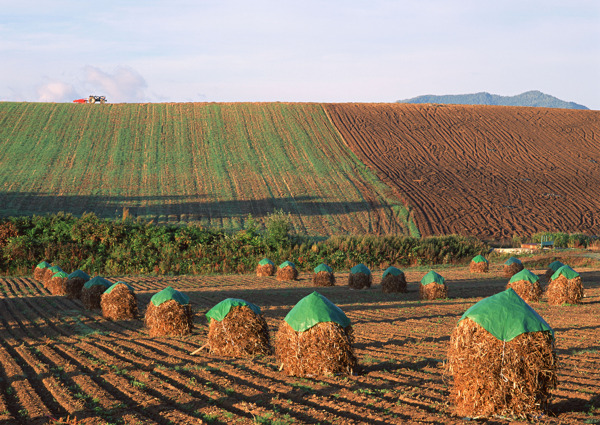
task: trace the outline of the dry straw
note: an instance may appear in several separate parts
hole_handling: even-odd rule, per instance
[[[447,290],[447,286],[443,277],[434,271],[432,270],[425,275],[421,280],[421,283],[419,287],[420,299],[425,300],[446,299],[448,295]]]
[[[208,340],[207,344],[209,351],[217,355],[238,357],[248,355],[268,355],[272,354],[270,342],[268,326],[262,315],[256,313],[249,307],[245,305],[232,306],[227,315],[221,320],[210,319],[209,323]]]
[[[369,268],[363,264],[358,264],[351,269],[348,279],[348,284],[349,288],[353,289],[357,289],[370,288],[372,284],[372,276],[371,272]]]
[[[279,281],[284,281],[297,280],[298,276],[298,271],[293,262],[287,261],[280,265],[277,271],[276,278]]]
[[[256,275],[260,277],[264,277],[271,276],[275,275],[276,271],[276,268],[274,264],[269,260],[265,258],[265,259],[261,260],[258,265],[256,269]]]
[[[508,277],[509,278],[513,276],[515,274],[521,271],[524,267],[522,263],[519,259],[512,257],[511,256],[504,264],[503,271],[504,277]]]
[[[580,304],[584,294],[584,289],[580,275],[567,265],[563,265],[553,274],[546,290],[546,295],[548,300],[548,304],[552,305],[573,304]]]
[[[44,261],[40,263],[34,268],[33,275],[34,279],[40,282],[42,282],[44,277],[45,272],[47,268],[51,267],[51,264],[45,261]]]
[[[135,319],[138,315],[138,307],[137,300],[132,287],[122,282],[117,282],[109,288],[102,294],[100,303],[103,317],[112,321]]]
[[[44,269],[44,273],[41,281],[42,281],[43,286],[47,289],[49,289],[50,280],[51,280],[54,274],[63,270],[58,266],[52,266]]]
[[[543,293],[539,278],[527,269],[523,269],[523,270],[513,275],[507,284],[506,289],[512,288],[521,298],[527,302],[536,302],[540,300]]]
[[[335,276],[332,269],[328,265],[322,264],[315,268],[313,273],[312,280],[313,286],[324,287],[334,286],[336,281]]]
[[[387,293],[407,292],[407,285],[405,275],[403,271],[394,267],[390,267],[383,272],[381,284],[382,292]]]
[[[474,257],[470,263],[470,272],[473,273],[488,273],[489,271],[489,263],[487,259],[481,255],[477,255],[479,256]]]
[[[152,302],[148,304],[144,319],[145,325],[148,328],[150,336],[176,336],[185,335],[191,333],[193,328],[193,316],[190,304],[181,305],[175,300],[170,300],[160,304],[159,306],[155,306]]]
[[[57,296],[66,296],[66,284],[68,280],[68,275],[64,272],[59,272],[54,274],[52,278],[49,281],[47,287],[51,294]]]

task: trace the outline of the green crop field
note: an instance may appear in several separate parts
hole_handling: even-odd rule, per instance
[[[327,236],[334,234],[410,234],[409,211],[347,147],[320,104],[249,103],[222,104],[214,103],[81,105],[77,104],[19,103],[0,103],[0,216],[44,214],[63,211],[79,215],[89,211],[106,218],[121,218],[125,209],[132,216],[160,222],[190,222],[227,229],[241,229],[250,213],[260,224],[274,209],[290,212],[295,231],[303,234]]]

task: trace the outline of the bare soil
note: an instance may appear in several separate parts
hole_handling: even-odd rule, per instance
[[[449,384],[443,374],[450,334],[465,310],[482,298],[503,291],[508,280],[503,275],[502,260],[490,260],[490,274],[470,274],[468,266],[435,268],[447,280],[449,300],[419,301],[418,285],[427,268],[405,269],[408,293],[382,293],[380,282],[383,270],[375,271],[372,288],[352,291],[345,283],[349,274],[336,271],[338,286],[313,288],[311,273],[301,273],[297,282],[278,282],[275,277],[237,276],[167,277],[113,277],[135,286],[140,306],[146,306],[154,293],[168,285],[189,295],[195,312],[193,334],[183,337],[150,337],[141,320],[113,321],[104,320],[99,311],[86,310],[80,302],[51,294],[31,278],[0,278],[0,424],[47,424],[74,418],[84,424],[119,423],[125,424],[260,423],[367,423],[371,424],[410,423],[449,424],[464,423],[463,418],[453,416],[448,402]],[[190,353],[207,343],[208,326],[204,313],[226,297],[242,298],[261,307],[273,341],[280,323],[295,303],[316,289],[344,310],[352,322],[356,338],[355,347],[361,372],[354,376],[333,376],[311,379],[289,377],[280,371],[275,356],[232,358],[211,355],[205,349],[193,357]],[[600,423],[600,263],[594,262],[586,266],[573,262],[583,281],[586,295],[581,306],[549,306],[544,299],[531,305],[555,329],[560,367],[558,388],[553,393],[550,415],[537,418],[541,423],[564,424]],[[551,259],[531,258],[523,264],[538,275],[543,275]],[[507,418],[492,418],[488,423],[505,424],[511,421]]]
[[[594,213],[600,209],[600,111],[497,106],[377,104],[326,104],[325,108],[330,118],[354,153],[394,190],[395,194],[412,208],[412,217],[422,235],[464,234],[487,239],[507,239],[543,231],[580,232],[600,235],[600,215]]]

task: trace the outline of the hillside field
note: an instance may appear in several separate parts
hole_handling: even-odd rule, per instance
[[[312,288],[310,274],[302,273],[298,282],[277,282],[274,277],[236,276],[168,277],[115,276],[109,279],[129,282],[136,290],[141,315],[153,294],[169,285],[189,295],[195,312],[193,333],[185,337],[150,337],[141,319],[114,322],[103,319],[99,311],[85,310],[80,302],[52,295],[32,278],[0,278],[0,424],[35,425],[69,417],[79,424],[194,424],[198,423],[283,424],[319,423],[324,424],[464,424],[463,418],[454,416],[448,400],[450,382],[444,372],[450,335],[464,311],[478,301],[505,289],[507,279],[502,276],[502,263],[490,263],[490,274],[473,276],[466,267],[439,268],[449,287],[449,300],[418,301],[418,284],[426,269],[405,269],[409,293],[383,294],[380,287],[381,271],[374,271],[374,284],[371,289],[354,291],[347,288],[348,273],[336,273],[336,287]],[[281,372],[275,356],[261,356],[254,358],[226,358],[202,351],[197,355],[189,354],[207,343],[206,311],[227,297],[241,298],[260,306],[269,326],[272,342],[283,318],[296,302],[316,289],[341,308],[350,319],[356,336],[355,347],[360,369],[356,375],[307,378],[290,377]],[[589,424],[600,423],[600,266],[597,262],[579,263],[562,257],[580,272],[587,295],[580,306],[551,306],[542,301],[531,305],[555,330],[559,363],[558,386],[550,403],[550,414],[534,421],[544,424]],[[486,423],[501,424],[518,423],[499,416]],[[524,258],[525,266],[540,276],[546,268],[528,264]]]
[[[63,211],[79,215],[87,211],[106,218],[121,218],[126,207],[130,216],[158,222],[192,222],[224,229],[241,229],[249,213],[260,223],[277,208],[291,213],[295,230],[302,234],[326,236],[334,234],[409,234],[408,211],[343,142],[319,104],[246,103],[226,104],[118,104],[96,105],[21,103],[0,103],[0,216],[43,214]]]

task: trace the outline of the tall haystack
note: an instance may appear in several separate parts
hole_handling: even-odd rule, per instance
[[[548,300],[548,304],[552,305],[573,304],[579,304],[584,296],[584,290],[581,278],[581,276],[568,265],[562,265],[552,276],[549,284],[546,289],[546,295]]]
[[[324,287],[333,286],[335,285],[335,276],[332,268],[327,265],[323,263],[314,269],[313,277],[312,278],[312,282],[314,286]]]
[[[129,284],[122,282],[117,282],[105,290],[105,291],[101,296],[100,306],[101,306],[103,317],[112,321],[135,319],[138,315],[138,308],[137,299],[134,292],[134,288]]]
[[[489,263],[488,261],[485,257],[481,255],[477,255],[471,260],[470,267],[470,272],[473,273],[488,273],[489,271]]]
[[[47,289],[49,289],[48,286],[51,279],[54,274],[63,271],[61,267],[56,265],[52,266],[44,269],[44,274],[42,278],[42,282],[43,286]]]
[[[553,329],[511,288],[500,293],[482,300],[467,310],[452,333],[448,352],[447,371],[452,379],[450,397],[456,416],[467,417],[515,416],[525,418],[546,413],[551,395],[549,391],[557,387],[557,370],[558,366]]]
[[[90,280],[90,276],[85,272],[79,269],[68,275],[68,279],[66,283],[66,294],[67,298],[72,299],[80,299],[83,286]]]
[[[81,291],[81,300],[85,308],[92,310],[93,309],[101,309],[101,297],[104,292],[114,283],[100,276],[96,276],[84,284],[84,285]]]
[[[407,292],[407,285],[405,275],[403,271],[395,267],[391,266],[383,272],[381,284],[382,292],[386,293],[401,292]]]
[[[282,370],[289,375],[303,377],[314,377],[335,374],[352,374],[357,366],[357,362],[352,345],[354,341],[353,329],[350,321],[342,310],[318,292],[314,292],[299,301],[287,315],[281,324],[276,336],[276,356]]]
[[[272,276],[275,275],[276,269],[275,264],[267,258],[263,258],[259,263],[256,269],[256,275],[260,277]]]
[[[552,275],[560,268],[565,265],[563,263],[557,260],[549,264],[548,268],[545,273],[546,282],[550,282]]]
[[[242,299],[228,298],[219,303],[206,313],[209,323],[208,340],[207,344],[210,352],[218,355],[235,357],[249,355],[270,355],[272,351],[270,341],[268,325],[262,315],[259,307]]]
[[[298,271],[294,263],[290,261],[284,261],[279,267],[276,274],[276,280],[280,281],[284,281],[297,280],[298,276]]]
[[[68,280],[68,275],[65,271],[60,271],[55,273],[48,282],[47,287],[51,294],[57,296],[62,296],[66,295],[66,283]]]
[[[33,275],[34,279],[35,279],[40,282],[43,282],[43,280],[46,269],[52,267],[52,265],[45,261],[40,262],[42,263],[37,264],[35,268],[34,267]]]
[[[193,315],[188,296],[169,286],[152,296],[147,308],[145,315],[145,326],[148,328],[150,336],[176,336],[185,335],[191,333],[193,328]]]
[[[372,283],[372,275],[370,269],[366,266],[361,263],[351,268],[348,280],[348,285],[351,289],[355,289],[370,288]]]
[[[524,266],[520,260],[514,257],[510,257],[504,264],[503,273],[504,273],[504,277],[508,277],[509,278],[520,271],[523,270]]]
[[[421,284],[419,288],[420,296],[420,300],[428,300],[443,299],[447,298],[447,286],[445,282],[445,278],[436,272],[432,270],[421,279]]]
[[[535,302],[539,301],[542,295],[543,291],[539,281],[539,277],[527,269],[523,269],[511,277],[506,287],[506,289],[512,288],[525,302]]]

